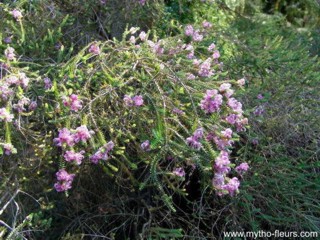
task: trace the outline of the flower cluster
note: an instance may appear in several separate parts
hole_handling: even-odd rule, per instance
[[[82,155],[86,152],[85,151],[75,152],[73,150],[69,151],[66,151],[65,155],[64,156],[65,160],[68,162],[72,162],[72,161],[76,162],[77,165],[80,165],[81,164],[84,157],[84,155]]]
[[[195,149],[198,150],[200,149],[202,145],[201,145],[200,141],[203,137],[204,134],[203,129],[204,128],[198,128],[193,134],[192,136],[187,138],[186,141],[187,143],[190,147]]]
[[[7,48],[4,52],[6,58],[10,61],[14,60],[15,58],[16,57],[14,48],[10,47],[7,47]]]
[[[9,86],[20,86],[25,89],[28,87],[30,79],[27,77],[25,73],[21,72],[17,73],[19,74],[14,75],[10,75],[5,78],[5,84],[7,84]]]
[[[68,97],[62,97],[62,99],[64,106],[69,107],[70,107],[71,110],[76,112],[82,108],[82,101],[80,100],[79,99],[78,95],[74,94],[72,94]]]
[[[126,106],[142,106],[144,102],[143,97],[141,95],[137,95],[133,97],[128,96],[130,95],[125,95],[123,99],[124,102]]]
[[[201,102],[200,107],[206,112],[204,113],[210,114],[216,112],[220,109],[221,106],[223,101],[223,97],[222,95],[218,93],[218,91],[214,89],[215,90],[207,90],[203,100],[201,100]]]
[[[66,191],[72,188],[72,183],[74,179],[75,175],[76,174],[69,174],[65,169],[61,169],[56,173],[56,177],[58,182],[54,184],[54,186],[57,192],[61,192]]]
[[[84,144],[91,138],[94,133],[92,130],[88,130],[87,125],[83,125],[77,128],[69,130],[70,129],[64,128],[59,130],[58,137],[54,139],[55,144],[63,148],[64,149],[68,147],[70,148],[70,150],[66,150],[63,156],[66,162],[73,163],[80,166],[85,157],[85,150],[75,151],[73,148],[76,144],[80,142]],[[55,189],[59,192],[65,191],[71,189],[71,184],[75,175],[73,174],[68,174],[65,169],[60,169],[56,174],[58,182],[54,185]],[[109,158],[109,153],[114,147],[114,142],[110,141],[99,149],[95,154],[90,157],[91,162],[96,163],[101,159],[106,160]]]
[[[147,140],[145,141],[141,144],[141,148],[143,151],[147,151],[146,152],[151,150],[150,146],[150,142],[151,141]]]
[[[198,42],[202,41],[204,36],[201,34],[200,30],[198,30],[194,29],[192,25],[187,25],[185,29],[185,35],[191,37],[193,41]],[[205,26],[209,26],[206,22]]]
[[[101,160],[108,160],[109,158],[109,153],[114,147],[114,143],[111,141],[110,141],[104,145],[105,146],[100,147],[98,151],[90,157],[91,162],[95,164],[96,164]]]
[[[72,146],[76,143],[80,142],[85,142],[91,138],[94,133],[91,129],[90,132],[87,127],[88,126],[83,125],[73,130],[70,131],[70,130],[66,128],[59,130],[59,134],[57,138],[54,139],[54,143],[55,142],[57,146],[63,147],[67,147],[67,146],[71,147]]]
[[[95,55],[99,55],[101,52],[100,47],[96,44],[92,44],[89,48],[89,50],[88,51],[93,54]]]
[[[3,146],[4,152],[6,155],[16,154],[17,153],[17,149],[10,143],[2,143],[1,145]]]
[[[15,9],[11,11],[11,15],[18,21],[20,21],[23,16],[21,12],[22,11],[20,11],[16,9]]]
[[[182,177],[186,176],[185,175],[185,172],[183,168],[181,167],[177,168],[175,168],[172,173],[177,176]]]
[[[11,122],[12,122],[12,121],[14,117],[11,113],[10,115],[10,111],[9,113],[6,108],[0,108],[0,121]]]
[[[217,190],[217,194],[220,196],[228,194],[233,197],[238,191],[239,185],[240,187],[240,182],[238,178],[236,177],[231,178],[231,179],[227,177],[227,175],[231,170],[231,162],[229,158],[229,153],[226,151],[221,151],[219,156],[216,158],[214,166],[215,172],[214,177],[212,181],[213,187]],[[249,169],[249,165],[247,163],[243,163],[238,166],[237,166],[235,170],[240,174],[244,173]]]

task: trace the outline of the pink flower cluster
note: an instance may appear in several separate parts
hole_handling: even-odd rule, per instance
[[[17,149],[10,143],[3,143],[5,144],[1,144],[3,145],[4,153],[7,155],[15,154],[17,153]]]
[[[190,36],[191,37],[193,41],[198,42],[202,41],[204,36],[201,34],[199,30],[195,30],[192,25],[187,25],[185,29],[185,34],[186,36]],[[206,26],[208,25],[207,23]]]
[[[47,77],[46,77],[43,79],[44,83],[44,87],[46,90],[51,89],[53,85],[51,79]]]
[[[144,151],[150,151],[151,150],[150,146],[150,142],[151,141],[148,140],[144,141],[141,145],[141,149]]]
[[[74,130],[72,129],[70,130],[66,128],[60,129],[58,137],[54,139],[55,144],[60,147],[64,148],[68,147],[73,147],[75,144],[80,142],[85,143],[91,138],[94,133],[93,131],[88,130],[87,126],[83,125]],[[67,173],[65,169],[60,169],[56,174],[58,182],[54,185],[55,189],[59,192],[65,191],[71,189],[71,185],[75,174],[71,174]],[[78,153],[72,148],[70,150],[66,150],[63,156],[66,162],[71,162],[77,164],[75,165],[80,165],[85,157],[85,151],[81,149]],[[109,149],[110,147],[109,145],[104,147]]]
[[[100,47],[98,45],[94,43],[95,44],[93,44],[90,46],[88,51],[93,54],[95,55],[99,55],[101,52]]]
[[[210,114],[218,111],[220,108],[223,102],[223,97],[218,91],[218,90],[213,89],[215,90],[207,90],[203,100],[202,99],[200,105],[201,109],[205,111],[205,113]]]
[[[56,144],[56,145],[61,147],[72,146],[76,143],[80,142],[85,142],[91,138],[92,134],[94,134],[95,133],[91,130],[90,132],[88,129],[84,124],[76,129],[71,131],[66,128],[59,130],[59,134],[57,138],[54,139],[54,141]]]
[[[23,16],[21,12],[22,11],[20,11],[16,9],[15,9],[11,11],[11,15],[18,21],[20,21]]]
[[[21,72],[20,72],[16,75],[11,75],[7,77],[6,78],[5,80],[7,85],[10,86],[20,86],[24,88],[24,89],[28,87],[30,79],[27,77],[25,73]]]
[[[203,137],[204,133],[203,128],[198,128],[193,134],[192,136],[187,138],[186,141],[188,146],[197,150],[200,150],[201,146],[202,146],[200,142],[200,141]]]
[[[56,177],[58,182],[54,184],[54,186],[57,192],[61,192],[66,191],[72,188],[72,183],[74,179],[75,175],[76,174],[69,174],[65,169],[61,169],[56,173]]]
[[[13,118],[14,118],[13,114],[10,114],[9,110],[8,112],[6,108],[0,108],[0,121],[8,122],[12,122]]]
[[[82,101],[80,100],[79,99],[78,95],[74,94],[72,94],[68,97],[63,97],[62,99],[64,106],[69,107],[70,107],[71,110],[76,112],[82,108]]]
[[[13,108],[19,112],[20,113],[26,111],[26,110],[25,106],[29,106],[30,109],[30,99],[26,97],[23,96],[18,102],[19,103],[13,104]]]
[[[183,168],[181,167],[177,168],[175,168],[172,173],[177,176],[182,177],[186,176],[185,175],[185,172]]]
[[[126,105],[131,107],[132,106],[142,106],[144,102],[143,97],[141,95],[137,95],[133,97],[128,96],[130,95],[125,95],[123,99],[123,100],[125,104]]]
[[[91,162],[95,164],[96,164],[101,160],[108,160],[109,158],[109,156],[110,150],[111,152],[114,147],[114,143],[111,141],[110,141],[104,145],[105,146],[100,147],[98,151],[90,157]]]
[[[84,155],[82,155],[86,152],[84,151],[76,152],[72,150],[70,151],[66,151],[66,154],[65,152],[64,157],[67,162],[74,162],[78,165],[80,165],[81,164],[84,157]]]
[[[11,47],[7,47],[7,48],[4,52],[5,55],[8,60],[11,61],[15,59],[15,57],[16,57],[14,48]]]
[[[232,130],[231,128],[228,128],[223,131],[221,131],[219,135],[217,135],[214,133],[212,133],[208,134],[207,139],[209,141],[213,140],[214,141],[216,145],[219,150],[224,150],[227,148],[232,146],[234,142],[234,141],[231,140],[233,131]]]
[[[229,158],[229,153],[226,151],[221,151],[219,156],[216,158],[214,166],[215,172],[214,177],[212,181],[213,187],[217,190],[217,194],[220,196],[228,194],[233,197],[238,191],[240,184],[239,178],[235,177],[231,178],[231,179],[227,177],[227,175],[231,170],[231,162]],[[238,166],[234,169],[240,174],[244,173],[249,169],[249,165],[247,163],[243,163]]]

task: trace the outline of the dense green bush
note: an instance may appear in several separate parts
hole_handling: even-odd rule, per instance
[[[84,239],[109,238],[113,239],[212,238],[223,238],[223,231],[319,231],[319,181],[317,177],[319,166],[319,83],[318,36],[313,27],[319,23],[318,4],[314,1],[268,1],[217,1],[93,1],[1,1],[0,6],[0,62],[1,126],[4,130],[0,133],[1,155],[1,237],[8,239]],[[217,159],[222,159],[221,145],[232,145],[230,141],[235,141],[235,148],[228,146],[231,164],[227,164],[232,170],[225,178],[225,183],[234,182],[233,188],[222,189],[217,182]],[[236,195],[238,184],[232,177],[244,178],[234,168],[242,162],[249,162],[251,170],[241,183],[240,193]],[[205,101],[219,102],[213,96],[224,95],[219,111],[206,113]],[[244,104],[245,116],[229,100],[232,89],[237,90],[235,94]],[[239,111],[241,118],[232,128],[225,118],[233,111]],[[244,133],[241,125],[246,123],[245,115],[249,118],[249,126]],[[237,80],[245,76],[246,85]],[[13,9],[22,10],[22,18],[17,13]],[[233,198],[217,195],[229,193]],[[141,30],[130,28],[139,25]]]

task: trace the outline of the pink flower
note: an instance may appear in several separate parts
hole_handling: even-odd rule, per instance
[[[150,142],[151,141],[148,140],[144,141],[141,145],[141,149],[144,151],[150,151],[151,150],[150,147]]]
[[[242,163],[238,166],[235,168],[235,171],[239,173],[240,174],[242,174],[248,171],[249,170],[249,166],[248,163],[244,162],[245,163]]]
[[[189,80],[194,80],[196,78],[195,75],[194,75],[190,73],[188,73],[186,77],[188,81]]]
[[[175,168],[172,173],[177,176],[182,177],[186,176],[185,175],[185,172],[183,168],[179,167],[180,168]]]
[[[17,85],[18,87],[19,83],[19,78],[16,76],[10,76],[6,78],[6,83],[9,85]]]
[[[211,28],[212,26],[212,24],[211,23],[207,21],[203,21],[202,25],[203,25],[204,28]]]
[[[198,30],[196,30],[195,32],[194,30],[192,37],[193,41],[199,42],[203,40],[203,35],[200,34]]]
[[[220,57],[220,52],[217,50],[216,49],[213,53],[212,57],[214,58],[212,59],[219,59]]]
[[[227,116],[226,119],[227,122],[233,125],[235,124],[238,118],[238,115],[234,114],[231,114]]]
[[[30,110],[28,111],[34,111],[37,107],[37,102],[36,101],[32,101],[29,105],[28,109]]]
[[[225,179],[224,174],[220,173],[215,173],[214,176],[213,180],[212,178],[212,183],[213,187],[217,189],[217,190],[221,190],[223,185],[224,185],[225,181]]]
[[[64,169],[60,169],[56,174],[57,180],[60,181],[72,181],[74,179],[75,175],[76,174],[70,174]]]
[[[109,152],[113,149],[115,145],[113,141],[110,141],[102,147],[104,148],[107,152]]]
[[[193,134],[194,138],[197,140],[199,140],[203,138],[204,132],[203,128],[198,128]]]
[[[6,100],[15,93],[14,92],[13,90],[9,88],[9,85],[5,83],[0,83],[0,95],[3,100]]]
[[[231,170],[230,165],[231,163],[229,159],[229,155],[228,152],[224,151],[221,151],[219,156],[216,158],[214,167],[215,167],[216,172],[221,173],[227,173]]]
[[[131,36],[129,40],[132,44],[135,44],[136,42],[136,38],[133,36]]]
[[[231,88],[231,84],[227,83],[224,83],[220,85],[219,91],[221,92],[225,92],[229,89]]]
[[[127,106],[133,106],[134,105],[134,101],[133,100],[129,95],[125,95],[123,99],[123,100]]]
[[[17,149],[10,143],[7,143],[3,144],[3,147],[6,155],[16,154],[17,153]]]
[[[203,128],[198,128],[193,134],[192,136],[187,138],[186,141],[188,146],[190,146],[190,147],[195,149],[198,150],[200,149],[202,145],[201,144],[199,141],[203,138],[204,132]]]
[[[98,151],[90,157],[91,162],[95,164],[96,164],[101,160],[108,160],[109,158],[109,154],[110,150],[111,152],[114,147],[114,143],[111,141],[108,142],[108,143],[101,147],[100,147]]]
[[[213,71],[211,69],[211,63],[212,59],[210,58],[207,59],[201,64],[199,68],[200,68],[198,72],[199,76],[204,77],[209,77],[213,75]]]
[[[52,85],[53,86],[52,82],[50,78],[47,77],[43,79],[44,83],[45,86],[44,86],[46,90],[51,89]]]
[[[64,106],[69,107],[70,107],[71,110],[76,112],[82,108],[82,101],[78,99],[78,96],[74,94],[73,94],[68,97],[63,97],[63,102]]]
[[[93,43],[95,44],[92,44],[89,48],[89,52],[93,54],[98,55],[101,53],[100,48],[97,44]]]
[[[242,104],[234,98],[230,98],[229,100],[228,98],[228,106],[234,111],[240,114],[243,112],[242,109]]]
[[[192,36],[194,31],[193,27],[191,26],[193,25],[187,25],[185,29],[185,35],[188,36]]]
[[[223,131],[221,131],[221,133],[223,136],[224,137],[229,139],[232,138],[232,134],[233,132],[231,128],[228,128]]]
[[[242,79],[237,80],[237,84],[240,86],[244,86],[246,81],[243,77]]]
[[[62,128],[64,129],[59,130],[59,133],[58,137],[54,139],[54,143],[55,142],[57,146],[64,147],[65,145],[68,146],[73,146],[74,144],[74,137],[71,133],[67,128]]]
[[[79,165],[80,165],[84,157],[83,155],[85,152],[86,151],[81,151],[77,153],[78,152],[70,151],[66,151],[66,153],[64,155],[65,160],[68,162],[74,161]]]
[[[6,108],[0,108],[0,121],[11,122],[12,122],[13,118],[14,118],[13,114],[10,114],[10,112],[8,112]]]
[[[264,106],[259,106],[257,107],[256,107],[253,113],[257,116],[258,116],[262,115],[265,111],[265,110]]]
[[[212,113],[217,111],[220,109],[223,100],[222,95],[218,94],[218,91],[216,90],[207,90],[203,100],[201,100],[201,105],[200,103],[201,109],[203,109],[208,115],[208,113]]]
[[[72,188],[72,183],[74,179],[75,175],[76,174],[69,174],[65,169],[61,169],[56,173],[56,177],[58,181],[58,182],[54,184],[54,186],[57,192],[61,192],[66,191]]]
[[[258,94],[257,96],[258,100],[259,98],[260,100],[264,98],[265,97],[261,94]]]
[[[193,59],[194,57],[194,51],[190,51],[187,55],[188,60],[189,59]]]
[[[140,40],[142,41],[146,41],[147,39],[147,34],[143,31],[141,31],[139,35]]]
[[[23,16],[21,12],[22,11],[20,11],[16,9],[15,9],[11,11],[11,15],[18,21],[20,21]]]
[[[198,66],[200,65],[202,61],[199,59],[194,59],[193,61],[193,65]]]
[[[16,57],[14,48],[11,47],[7,47],[7,48],[4,52],[5,55],[8,60],[11,61],[15,59],[15,57]]]
[[[128,96],[130,95],[125,95],[123,99],[126,105],[131,107],[132,106],[142,106],[144,102],[143,97],[141,95],[137,95],[133,97]]]
[[[88,126],[83,125],[77,128],[75,133],[74,136],[74,140],[76,143],[81,141],[84,142],[85,142],[90,139],[92,134],[93,134],[95,133],[91,130],[90,132],[87,127]]]
[[[13,105],[13,108],[19,112],[21,112],[26,111],[25,106],[29,106],[30,102],[30,99],[26,97],[23,96],[18,102],[18,103]]]
[[[189,137],[186,139],[187,145],[191,147],[192,148],[197,149],[195,150],[200,150],[201,146],[202,146],[201,144],[196,137],[192,136],[190,137]]]
[[[229,182],[225,185],[223,187],[224,190],[227,190],[230,196],[234,196],[237,191],[238,193],[238,189],[240,185],[240,183],[238,179],[239,178],[234,177],[233,178],[229,180]]]
[[[208,51],[212,52],[215,48],[216,47],[214,43],[213,43],[208,47]]]
[[[20,86],[24,87],[22,88],[27,88],[29,83],[29,79],[26,75],[25,73],[21,72],[18,74],[18,77]]]
[[[140,106],[143,105],[144,101],[141,95],[136,95],[138,96],[135,96],[132,98],[134,102],[135,107],[136,106]]]
[[[72,182],[70,181],[64,181],[62,182],[58,182],[54,184],[54,188],[55,188],[57,192],[63,192],[68,190],[72,188]]]

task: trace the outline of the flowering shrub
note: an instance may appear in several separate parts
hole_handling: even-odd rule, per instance
[[[186,26],[184,34],[165,40],[161,40],[151,34],[132,28],[125,32],[123,40],[119,41],[95,42],[91,44],[63,66],[59,74],[65,78],[54,82],[51,91],[55,93],[56,107],[51,112],[60,129],[54,140],[55,144],[62,152],[60,163],[61,168],[57,174],[56,191],[65,191],[71,189],[71,183],[77,176],[83,165],[101,164],[106,173],[116,177],[119,183],[127,185],[126,177],[130,179],[130,187],[143,189],[147,184],[153,184],[160,190],[164,201],[172,208],[168,192],[174,191],[185,195],[179,190],[186,187],[185,178],[197,169],[201,172],[203,187],[211,185],[218,195],[236,195],[240,184],[238,177],[243,175],[249,168],[248,164],[236,161],[231,152],[234,144],[238,138],[237,133],[245,130],[248,121],[243,115],[242,105],[234,96],[235,90],[243,87],[245,80],[229,80],[221,62],[218,48],[213,42],[206,42],[207,36],[214,34],[211,23],[206,22],[198,29],[190,25]],[[61,180],[59,176],[61,171],[72,175],[71,180]],[[144,172],[137,181],[137,172]],[[149,169],[149,174],[144,173]]]

